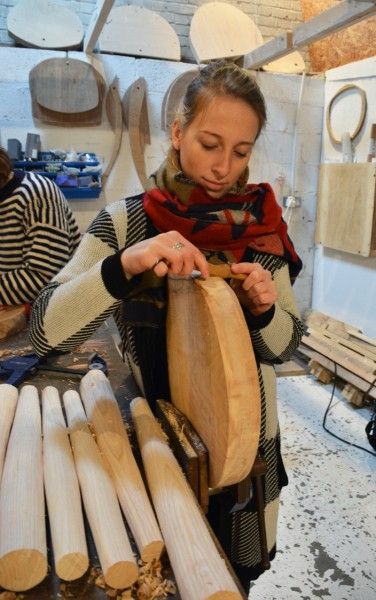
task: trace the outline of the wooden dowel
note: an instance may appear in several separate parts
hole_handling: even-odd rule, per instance
[[[15,386],[6,384],[0,384],[0,482],[3,468],[5,454],[8,441],[9,434],[13,421],[17,403],[18,395],[18,391]]]
[[[167,550],[182,600],[241,600],[241,595],[225,564],[224,560],[220,555],[202,516],[196,500],[181,470],[166,441],[163,433],[144,398],[135,398],[130,405],[150,491],[165,541]]]
[[[141,558],[145,563],[159,558],[164,548],[163,540],[148,496],[138,467],[133,454],[118,404],[114,395],[109,381],[103,372],[99,370],[90,370],[81,381],[80,390],[88,418],[95,430],[97,442],[107,462],[123,512],[134,536]]]
[[[69,427],[75,462],[86,514],[89,522],[105,581],[110,587],[121,589],[132,586],[138,576],[138,568],[130,545],[113,484],[105,466],[98,447],[90,432],[79,394],[71,390],[64,393],[63,399]]]
[[[41,582],[47,574],[47,556],[43,480],[42,455],[41,420],[38,392],[35,386],[27,385],[21,388],[12,429],[10,434],[1,483],[0,498],[0,586],[13,591],[26,591]]]
[[[52,541],[55,570],[59,578],[68,581],[74,580],[82,576],[88,568],[89,564],[79,486],[67,429],[62,409],[58,390],[52,386],[46,386],[42,393],[43,441],[43,461],[44,481],[49,519]]]

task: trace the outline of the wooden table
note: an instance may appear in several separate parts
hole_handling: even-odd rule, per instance
[[[48,362],[54,366],[58,366],[85,370],[92,354],[96,353],[107,362],[108,376],[124,419],[129,419],[129,401],[137,394],[127,367],[123,361],[114,338],[118,335],[114,324],[111,318],[86,342],[71,352],[50,358]],[[90,529],[86,522],[86,531],[89,554],[90,567],[87,573],[81,578],[73,582],[65,583],[56,576],[53,567],[53,558],[51,550],[51,542],[47,523],[48,556],[50,568],[47,576],[42,583],[30,590],[19,595],[28,600],[49,600],[61,598],[73,598],[77,600],[109,600],[106,592],[95,584],[91,572],[92,568],[99,568],[99,563]],[[37,370],[34,374],[30,374],[22,383],[35,385],[41,392],[46,385],[53,385],[58,389],[60,394],[69,389],[79,390],[80,376],[52,371]],[[28,345],[27,332],[23,331],[0,343],[0,361],[15,354],[28,352],[33,354],[33,349]],[[174,577],[166,556],[163,561],[165,577],[175,582]],[[167,600],[182,600],[178,592],[174,595],[169,595]],[[127,527],[134,553],[138,556],[136,546]],[[137,448],[137,444],[133,443],[137,460],[141,461]],[[232,573],[232,568],[222,550],[220,551]],[[239,588],[242,598],[246,598],[239,583]],[[211,530],[210,531],[219,548],[219,544]]]

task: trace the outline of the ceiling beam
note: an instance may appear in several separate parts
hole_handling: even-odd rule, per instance
[[[343,0],[343,1],[298,26],[292,31],[277,37],[257,48],[247,55],[244,60],[244,66],[250,69],[256,69],[299,48],[304,47],[320,39],[372,16],[376,14],[376,0]]]

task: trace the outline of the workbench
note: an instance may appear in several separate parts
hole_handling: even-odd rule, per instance
[[[130,374],[126,365],[123,361],[116,340],[118,336],[114,322],[109,318],[91,338],[71,352],[49,358],[49,364],[59,367],[75,369],[82,371],[86,369],[91,356],[96,353],[106,362],[108,370],[108,377],[119,405],[123,418],[127,422],[131,437],[135,434],[129,423],[129,401],[134,397],[135,391]],[[16,598],[24,598],[28,600],[48,600],[60,598],[67,598],[95,600],[107,600],[108,596],[105,590],[96,585],[92,571],[100,567],[93,540],[89,526],[85,522],[90,564],[89,570],[84,576],[74,582],[64,582],[57,577],[54,571],[48,523],[47,524],[47,536],[49,571],[47,577],[37,586],[30,590],[20,593]],[[79,390],[80,376],[54,371],[37,370],[34,374],[29,375],[21,385],[26,384],[35,385],[40,392],[46,386],[51,385],[57,388],[60,394],[69,389]],[[0,360],[19,354],[33,353],[33,349],[29,344],[26,330],[0,342]],[[171,580],[175,583],[175,579],[166,554],[162,561],[164,568],[163,573],[164,577]],[[237,580],[227,559],[212,531],[209,530],[236,581]],[[133,437],[132,441],[137,461],[141,461],[137,446]],[[132,547],[138,558],[137,550],[131,534],[127,528]],[[182,600],[177,591],[176,594],[167,596],[169,600]],[[242,598],[246,597],[239,583],[237,582]]]

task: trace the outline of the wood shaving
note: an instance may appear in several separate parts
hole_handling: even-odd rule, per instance
[[[0,358],[2,358],[8,356],[23,356],[21,355],[32,353],[34,350],[32,346],[28,346],[17,349],[9,349],[11,348],[0,350]],[[1,597],[0,595],[0,600],[4,600]]]
[[[150,563],[144,563],[139,559],[139,575],[137,580],[132,587],[122,591],[115,590],[106,586],[104,578],[102,574],[98,574],[98,569],[94,578],[94,582],[96,586],[106,590],[106,594],[108,598],[116,598],[116,600],[164,600],[170,595],[176,594],[177,590],[175,583],[168,579],[164,578],[162,571],[162,564],[158,561],[153,561]]]

